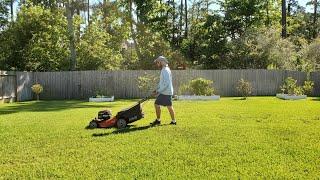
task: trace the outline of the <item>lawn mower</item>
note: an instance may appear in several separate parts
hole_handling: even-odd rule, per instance
[[[128,108],[124,109],[117,113],[117,115],[112,117],[111,111],[109,110],[103,110],[98,112],[98,116],[89,123],[88,128],[104,128],[115,127],[120,128],[118,129],[124,128],[129,124],[138,120],[142,119],[144,116],[142,109],[141,104],[149,99],[150,96],[147,97],[142,99],[132,106]]]

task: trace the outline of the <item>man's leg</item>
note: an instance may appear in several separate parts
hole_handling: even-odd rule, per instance
[[[175,113],[173,107],[174,106],[167,106],[169,112],[171,117],[172,123],[176,123],[175,118]]]
[[[160,125],[161,123],[160,118],[161,112],[160,105],[155,104],[155,108],[157,119],[149,124],[153,125]]]
[[[157,120],[159,120],[160,122],[161,110],[160,105],[155,104],[154,103],[156,112]]]

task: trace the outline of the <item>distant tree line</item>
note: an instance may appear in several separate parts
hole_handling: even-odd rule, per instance
[[[202,69],[244,69],[248,68],[279,69],[314,71],[320,69],[319,7],[319,2],[315,0],[309,1],[303,6],[299,4],[297,0],[172,0],[103,0],[99,2],[87,0],[1,0],[0,5],[0,69],[5,70],[50,71],[75,70],[147,69],[154,69],[152,60],[159,55],[167,56],[173,69],[195,68]],[[306,11],[307,6],[313,12]],[[14,8],[19,10],[14,14]]]

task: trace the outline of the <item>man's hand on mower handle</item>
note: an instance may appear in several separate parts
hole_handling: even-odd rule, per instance
[[[152,93],[152,96],[157,96],[157,94],[158,94],[156,90],[155,89]]]

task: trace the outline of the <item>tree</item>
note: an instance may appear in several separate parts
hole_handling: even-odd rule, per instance
[[[264,22],[263,18],[265,15],[261,13],[261,9],[263,8],[265,2],[257,0],[230,0],[226,1],[220,1],[220,5],[222,9],[222,13],[224,14],[224,25],[227,29],[229,33],[229,36],[233,39],[240,37],[248,28],[260,26],[265,23]]]
[[[119,69],[122,63],[123,59],[119,47],[118,49],[116,43],[112,43],[112,35],[108,33],[105,29],[105,19],[101,19],[98,17],[103,15],[103,11],[96,11],[91,20],[91,25],[86,28],[77,47],[78,57],[78,62],[77,69],[82,70],[110,70]]]
[[[65,2],[66,14],[68,25],[68,30],[69,44],[70,42],[69,47],[71,53],[70,56],[70,70],[72,70],[72,71],[76,69],[76,56],[75,43],[75,39],[73,23],[74,8],[71,5],[70,0],[68,0]]]
[[[317,0],[313,0],[314,6],[313,22],[314,32],[313,30],[314,34],[313,32],[313,37],[316,38],[318,33],[317,32],[317,16],[318,2]]]
[[[0,69],[13,70],[23,70],[45,71],[66,70],[69,65],[67,58],[69,56],[67,32],[65,28],[67,24],[62,11],[60,10],[53,12],[40,6],[22,6],[20,11],[17,15],[16,23],[11,23],[8,28],[0,33],[0,47],[1,51],[0,60]]]
[[[185,0],[185,38],[187,38],[188,34],[188,7],[187,0]]]
[[[282,1],[282,18],[281,22],[282,26],[282,38],[286,38],[287,36],[287,31],[286,26],[287,28],[287,24],[286,20],[287,20],[286,14],[287,16],[286,7],[286,0],[282,0],[281,3]]]
[[[7,5],[8,7],[9,1],[7,0],[3,0],[5,1],[0,1],[0,32],[8,22],[8,10]]]

